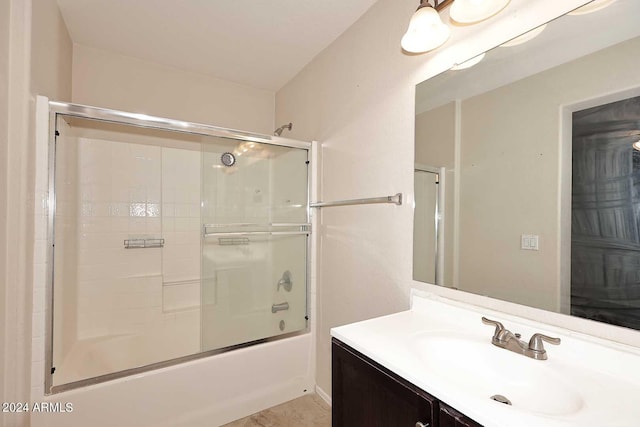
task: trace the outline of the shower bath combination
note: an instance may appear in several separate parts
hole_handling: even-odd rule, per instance
[[[293,141],[274,143],[270,136],[247,134],[215,127],[157,118],[133,118],[133,114],[69,104],[50,102],[50,160],[49,190],[54,202],[50,204],[49,259],[51,270],[47,306],[51,333],[47,336],[45,368],[45,393],[55,393],[228,351],[252,344],[296,336],[308,332],[307,317],[309,254],[310,247],[309,182],[310,143]],[[291,123],[276,130],[291,129]]]

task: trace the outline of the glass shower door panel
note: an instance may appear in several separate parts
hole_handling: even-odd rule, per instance
[[[207,242],[203,262],[207,277],[203,291],[204,297],[202,337],[204,351],[228,347],[303,329],[306,325],[306,248],[307,244],[305,236],[255,236],[240,244],[227,244],[223,237],[211,239],[216,242]],[[278,286],[284,275],[289,277],[290,291],[286,291],[284,281]]]
[[[304,329],[306,325],[308,203],[307,150],[217,138],[212,138],[211,143],[203,145],[202,190],[203,241],[202,248],[202,351],[229,347]]]
[[[55,368],[51,384],[58,386],[140,367],[200,352],[200,295],[199,291],[200,219],[200,144],[190,135],[85,119],[59,116],[56,123],[58,132],[55,155],[55,187],[56,201],[54,221],[55,251],[54,256],[52,361]],[[179,197],[169,193],[176,187]],[[175,211],[186,211],[182,218]]]

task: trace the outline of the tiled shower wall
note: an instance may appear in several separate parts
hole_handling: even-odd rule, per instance
[[[78,274],[78,339],[82,339],[128,333],[139,332],[150,324],[158,321],[161,313],[162,265],[162,249],[124,249],[124,240],[144,236],[160,238],[162,234],[161,211],[161,171],[162,149],[156,146],[124,143],[93,139],[79,138],[77,143],[78,157],[79,211]]]

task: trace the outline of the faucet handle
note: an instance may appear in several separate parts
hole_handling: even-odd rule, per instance
[[[505,329],[502,323],[494,320],[489,319],[483,316],[482,321],[484,324],[491,325],[495,326],[494,338],[499,336]]]
[[[547,342],[551,344],[558,345],[561,343],[561,338],[556,338],[550,337],[539,333],[535,333],[531,338],[529,342],[529,349],[534,351],[541,352],[545,352],[543,341]]]

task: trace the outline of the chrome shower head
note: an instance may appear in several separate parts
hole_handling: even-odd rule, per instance
[[[292,123],[287,123],[289,124],[283,125],[281,126],[274,131],[274,135],[277,136],[281,136],[282,133],[284,129],[288,129],[290,132],[292,128]]]

